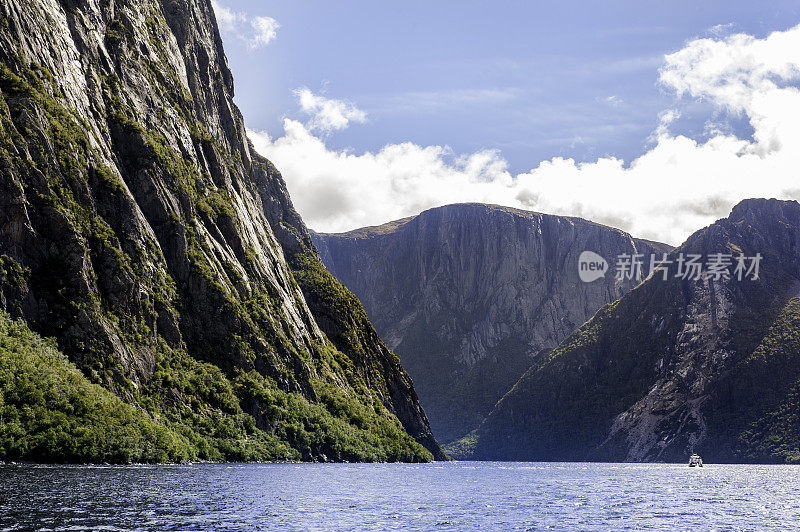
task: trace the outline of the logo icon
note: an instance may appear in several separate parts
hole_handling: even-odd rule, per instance
[[[580,254],[578,262],[578,271],[581,281],[585,283],[590,283],[598,279],[603,278],[608,270],[608,262],[601,256],[591,251],[585,251]]]

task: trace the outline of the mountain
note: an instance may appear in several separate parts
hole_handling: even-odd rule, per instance
[[[706,462],[800,462],[800,204],[793,201],[755,199],[744,201],[734,208],[729,217],[695,233],[669,256],[667,280],[661,271],[619,300],[602,308],[597,314],[526,372],[471,438],[472,456],[481,459],[538,460],[685,461],[691,452],[700,453]],[[728,278],[723,275],[684,276],[686,261],[681,265],[680,256],[701,255],[703,263],[720,264],[729,259]],[[741,255],[747,268],[736,273]]]
[[[0,350],[6,370],[0,386],[0,459],[66,461],[191,459],[420,460],[443,457],[407,373],[373,330],[359,302],[321,264],[302,221],[293,208],[281,176],[249,143],[241,114],[233,103],[233,84],[210,0],[0,0],[0,305],[4,311]],[[101,449],[77,443],[94,440],[76,436],[97,402],[113,404],[87,434],[137,421],[164,436],[123,452],[125,433],[110,429]],[[34,384],[55,382],[66,391],[61,399]],[[55,339],[45,353],[34,353],[42,341],[37,334]]]
[[[475,429],[498,401],[541,354],[550,351],[605,304],[616,300],[639,283],[631,279],[616,280],[613,270],[592,283],[579,280],[578,261],[583,251],[593,251],[612,263],[619,254],[643,253],[647,256],[669,250],[668,246],[633,238],[622,231],[577,218],[554,216],[484,204],[460,204],[431,209],[411,218],[341,234],[311,234],[326,267],[361,300],[373,324],[411,374],[436,436],[447,443]]]

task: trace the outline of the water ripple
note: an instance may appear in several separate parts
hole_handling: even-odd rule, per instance
[[[796,528],[800,522],[800,467],[716,465],[694,470],[682,465],[648,464],[555,464],[462,462],[425,465],[381,464],[203,464],[179,466],[60,466],[0,465],[0,530],[105,530],[109,531],[192,530],[495,530],[643,530],[756,530]]]

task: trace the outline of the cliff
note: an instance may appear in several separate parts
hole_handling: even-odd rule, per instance
[[[242,117],[233,102],[233,82],[209,0],[0,0],[0,305],[41,335],[55,338],[57,346],[93,385],[99,385],[185,441],[186,456],[210,459],[426,460],[441,454],[407,374],[374,333],[357,300],[322,267],[278,173],[248,142]],[[70,459],[85,459],[79,448]]]
[[[800,462],[800,424],[798,420],[800,384],[800,205],[796,201],[746,200],[735,207],[729,217],[697,232],[670,254],[666,281],[661,272],[612,304],[605,306],[589,321],[533,366],[495,407],[473,438],[474,457],[481,459],[542,460],[684,461],[693,451],[701,454],[706,462]],[[734,257],[727,276],[679,276],[679,255],[709,257],[720,254]],[[736,275],[737,256],[754,257],[760,254],[759,270]]]
[[[619,254],[643,253],[649,269],[649,255],[669,250],[668,246],[635,239],[622,231],[577,218],[554,216],[484,204],[459,204],[428,210],[417,216],[382,225],[340,234],[316,234],[312,236],[328,269],[361,300],[373,324],[412,376],[437,438],[449,442],[477,428],[494,405],[541,355],[552,349],[604,305],[621,297],[639,282],[633,279],[616,280],[615,261]],[[579,257],[583,251],[593,251],[608,260],[610,269],[602,279],[582,283],[578,270]]]

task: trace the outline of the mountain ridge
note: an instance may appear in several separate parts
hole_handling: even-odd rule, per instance
[[[340,232],[328,232],[309,229],[311,234],[322,236],[364,238],[395,232],[407,223],[430,212],[445,208],[456,208],[460,206],[470,207],[468,206],[484,207],[495,211],[511,213],[526,217],[547,216],[556,216],[560,218],[582,222],[628,234],[624,230],[605,224],[577,216],[573,216],[552,214],[496,204],[477,202],[462,202],[448,204],[423,210],[419,214],[406,217],[373,226],[368,226]],[[643,238],[633,237],[635,241],[648,244],[657,250],[671,250],[675,246]]]
[[[800,372],[798,334],[798,240],[800,236],[800,203],[755,198],[738,203],[729,216],[697,232],[669,255],[673,261],[677,254],[726,254],[764,257],[758,279],[685,279],[673,277],[649,279],[614,303],[607,305],[524,375],[494,409],[469,441],[462,442],[467,456],[480,459],[537,460],[683,461],[688,454],[699,451],[707,461],[784,463],[800,461],[800,430],[796,417]]]
[[[381,225],[338,234],[311,233],[324,264],[361,300],[375,327],[410,372],[436,434],[447,443],[476,428],[482,418],[542,352],[552,348],[604,304],[614,300],[638,283],[631,279],[617,280],[611,272],[595,283],[583,283],[578,277],[578,261],[582,251],[595,251],[610,259],[622,253],[660,254],[671,247],[633,238],[623,231],[578,218],[550,215],[495,205],[465,203],[429,209],[416,216]]]

